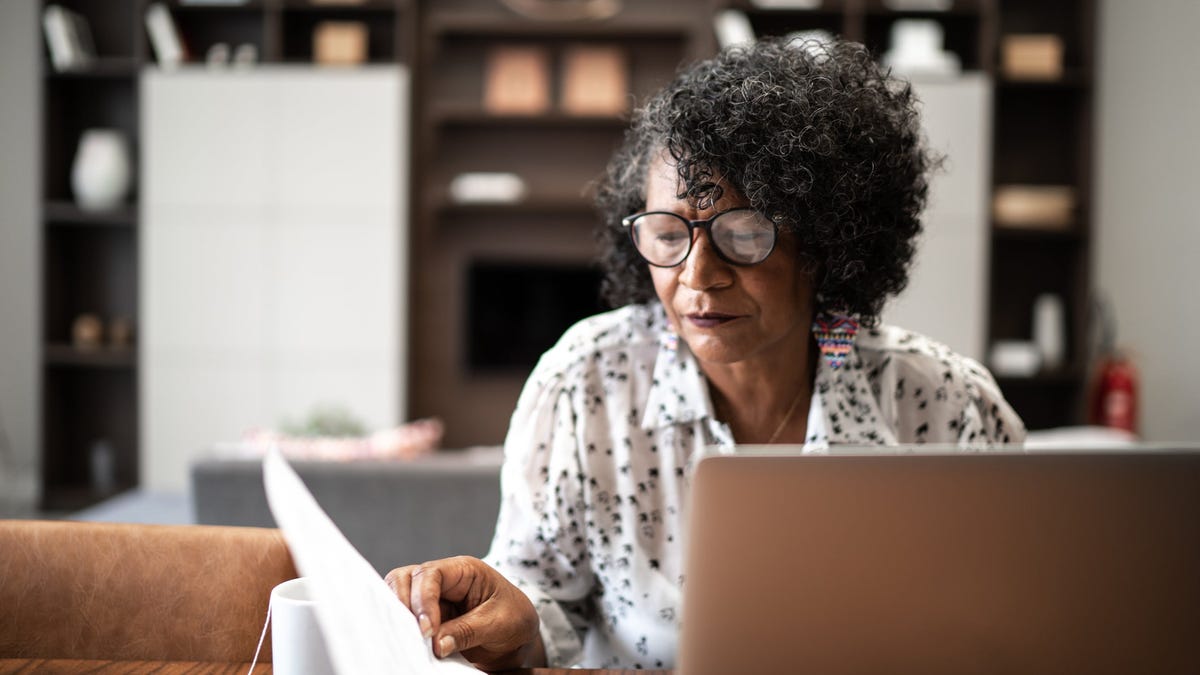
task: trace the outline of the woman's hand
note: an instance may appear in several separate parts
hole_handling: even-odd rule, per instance
[[[459,556],[393,569],[385,579],[397,596],[417,617],[423,636],[432,638],[435,655],[442,658],[458,651],[476,667],[489,671],[545,666],[545,650],[540,636],[538,615],[528,597],[494,569],[476,557]]]

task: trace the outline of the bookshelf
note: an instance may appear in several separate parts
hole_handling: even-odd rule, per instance
[[[87,22],[96,53],[90,65],[59,72],[52,66],[47,48],[42,50],[42,203],[41,372],[41,507],[48,511],[74,511],[140,484],[140,363],[137,333],[140,289],[137,166],[139,127],[139,79],[142,69],[156,65],[143,22],[149,0],[42,0],[42,8],[54,3],[80,15]],[[303,63],[313,61],[312,31],[323,21],[356,21],[367,26],[369,63],[410,63],[416,42],[409,0],[370,0],[354,6],[312,4],[301,0],[248,1],[234,5],[202,5],[170,0],[165,2],[194,61],[200,61],[216,43],[254,45],[261,63]],[[72,166],[83,131],[96,128],[117,129],[126,139],[134,166],[133,186],[123,204],[100,212],[79,207],[71,182]],[[134,326],[132,343],[114,347],[106,337],[97,347],[77,347],[72,338],[73,322],[82,314],[96,314],[107,328],[115,318],[127,320]]]

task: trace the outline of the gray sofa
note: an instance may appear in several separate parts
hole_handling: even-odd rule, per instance
[[[483,556],[490,544],[499,506],[499,473],[502,455],[499,447],[439,452],[413,461],[323,462],[291,462],[295,469],[325,511],[355,547],[382,574],[397,566],[456,555]],[[201,524],[275,527],[264,493],[260,460],[212,457],[195,460],[191,467],[191,491],[196,521]]]

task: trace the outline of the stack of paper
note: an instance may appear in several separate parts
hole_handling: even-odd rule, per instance
[[[449,675],[479,672],[458,655],[439,660],[433,655],[429,641],[422,637],[415,617],[398,599],[386,583],[346,539],[320,507],[294,471],[276,450],[264,457],[264,481],[270,509],[288,544],[298,571],[308,579],[315,602],[317,617],[335,669],[342,675]]]

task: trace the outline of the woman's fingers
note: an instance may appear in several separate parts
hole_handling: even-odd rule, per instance
[[[420,564],[411,568],[409,591],[406,603],[417,617],[423,635],[428,638],[435,634],[443,621],[471,611],[495,592],[497,573],[480,560],[465,555]]]
[[[420,611],[413,603],[413,576],[421,566],[413,565],[394,569],[386,575],[385,581],[399,599],[417,618],[422,635],[427,638],[432,636],[434,627],[428,615]]]
[[[416,616],[423,635],[433,639],[434,654],[441,657],[460,652],[478,666],[498,670],[521,666],[530,647],[540,645],[537,614],[527,597],[492,568],[476,558],[457,557],[394,569],[387,575],[386,581],[400,599]]]
[[[385,577],[385,581],[404,605],[411,610],[410,597],[411,579],[411,575],[416,566],[406,566],[391,570]]]
[[[443,577],[440,565],[445,561],[436,561],[416,566],[412,573],[410,589],[409,607],[417,617],[424,638],[431,637],[441,625],[441,601],[443,597]]]
[[[522,592],[507,583],[494,588],[487,598],[470,612],[458,618],[447,618],[435,635],[434,650],[436,655],[443,658],[455,652],[461,652],[476,664],[492,664],[500,667],[501,662],[495,660],[510,656],[535,640],[538,634],[538,619],[532,604]],[[514,663],[508,662],[507,667],[514,667]]]

